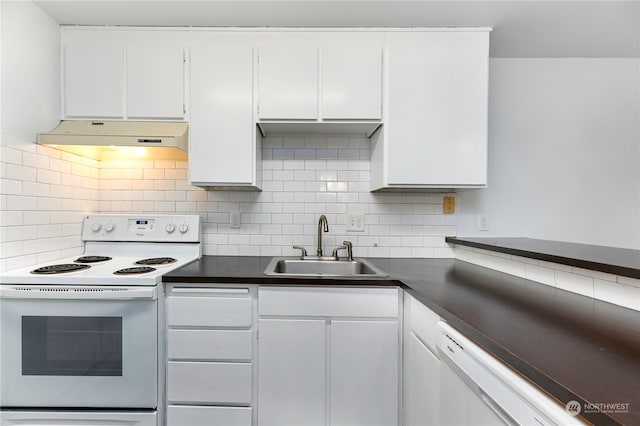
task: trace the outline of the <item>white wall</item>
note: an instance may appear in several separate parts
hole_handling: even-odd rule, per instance
[[[97,163],[51,149],[35,145],[36,133],[53,129],[58,124],[60,103],[59,26],[31,1],[1,1],[1,93],[0,198],[0,271],[52,260],[82,252],[80,234],[83,211],[97,211],[98,183],[99,171]]]
[[[60,114],[60,105],[59,26],[37,6],[29,1],[1,1],[0,5],[1,9],[1,32],[2,44],[1,49],[2,131],[3,139],[10,136],[13,140],[26,144],[32,143],[37,132],[50,130],[57,125]]]
[[[489,187],[485,190],[458,193],[458,236],[519,236],[640,249],[640,63],[638,59],[567,58],[563,59],[492,59],[490,64],[489,171]],[[490,231],[477,231],[477,214],[489,214]]]

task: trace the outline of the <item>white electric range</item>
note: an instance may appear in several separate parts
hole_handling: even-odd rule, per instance
[[[165,349],[164,332],[165,300],[161,279],[163,274],[199,258],[202,252],[200,217],[195,215],[117,215],[98,214],[84,216],[82,236],[85,245],[83,255],[0,274],[0,418],[3,424],[34,422],[44,425],[100,424],[129,425],[163,425],[164,353]]]

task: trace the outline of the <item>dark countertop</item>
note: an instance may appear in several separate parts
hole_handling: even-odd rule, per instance
[[[640,279],[640,250],[554,241],[525,238],[483,238],[461,237],[446,237],[445,242],[453,244],[467,246],[561,264],[613,274]]]
[[[370,258],[371,262],[389,274],[388,279],[349,280],[352,285],[399,285],[475,342],[525,376],[564,404],[571,400],[593,403],[629,403],[629,413],[585,413],[584,418],[595,424],[617,424],[640,425],[640,313],[614,305],[453,259],[382,259]],[[217,283],[344,285],[345,280],[265,277],[263,271],[271,257],[239,257],[205,256],[201,259],[167,274],[162,278],[168,282]]]

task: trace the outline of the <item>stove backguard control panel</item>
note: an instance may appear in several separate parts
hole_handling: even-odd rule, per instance
[[[83,241],[112,241],[135,242],[200,242],[200,217],[196,215],[133,215],[89,214],[84,216],[82,236]]]

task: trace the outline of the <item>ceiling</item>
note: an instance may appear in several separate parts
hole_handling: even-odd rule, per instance
[[[228,27],[424,27],[490,26],[494,28],[491,38],[491,57],[640,57],[640,0],[614,1],[571,0],[533,1],[467,1],[449,0],[443,1],[359,0],[355,1],[239,0],[139,0],[135,1],[105,0],[38,0],[34,2],[58,23],[68,25],[114,25]]]

